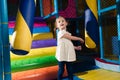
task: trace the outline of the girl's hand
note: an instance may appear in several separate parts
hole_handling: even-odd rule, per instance
[[[83,43],[84,43],[84,41],[81,37],[80,39],[80,42]]]
[[[82,47],[80,46],[75,46],[75,50],[82,50]]]

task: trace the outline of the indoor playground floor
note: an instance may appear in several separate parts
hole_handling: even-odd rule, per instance
[[[75,74],[74,74],[74,80],[120,80],[120,72],[115,72],[116,71],[106,70],[106,69],[102,69],[102,68],[97,67],[97,66],[92,64],[92,63],[90,63],[91,62],[93,61],[90,59],[90,57],[84,57],[83,56],[78,59],[81,59],[80,61],[83,61],[83,62],[81,62],[77,64],[77,62],[74,67],[74,70],[75,70]],[[63,80],[68,80],[67,78],[64,78]],[[83,59],[87,60],[87,61],[84,61]],[[87,62],[87,61],[90,61],[90,62]],[[76,67],[76,66],[79,66],[79,67]],[[92,64],[91,66],[89,65]],[[91,61],[90,60],[91,60]],[[83,63],[84,62],[84,63]],[[85,62],[86,62],[86,63]],[[89,63],[90,63],[90,64]],[[109,67],[109,66],[108,67]]]
[[[115,72],[103,69],[93,69],[95,70],[90,70],[82,72],[75,74],[74,80],[120,80],[120,73],[119,72]],[[62,80],[68,80],[66,79],[68,78],[64,79]]]

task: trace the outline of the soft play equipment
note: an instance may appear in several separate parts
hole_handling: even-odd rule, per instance
[[[43,17],[35,17],[34,20],[33,28],[33,32],[31,34],[33,35],[31,43],[31,50],[29,50],[29,54],[25,55],[24,56],[20,55],[13,54],[13,52],[9,52],[11,53],[11,64],[12,80],[52,80],[57,78],[58,66],[55,65],[57,65],[57,61],[55,57],[56,47],[57,44],[56,39],[53,38],[53,34],[54,33],[50,32],[50,27],[48,26],[47,25]],[[67,9],[63,10],[62,13],[66,13],[68,14],[67,18],[75,18],[76,16],[75,12],[76,12],[74,8],[75,8],[75,4],[71,4],[75,1],[73,0],[69,0],[69,3]],[[14,21],[9,21],[9,37],[11,42],[13,38],[11,38],[11,36],[14,30],[14,28],[16,28],[15,24],[17,24],[17,21],[16,21],[12,20]],[[71,10],[72,13],[69,16],[69,12],[67,12],[67,10]],[[44,4],[44,1],[47,1],[48,4],[49,0],[42,0]],[[68,76],[66,74],[66,72],[64,76]],[[72,6],[72,7],[69,6],[73,5]],[[56,1],[58,0],[54,0]],[[22,42],[22,39],[21,40]]]
[[[24,56],[21,56],[13,54],[12,53],[11,51],[11,59],[12,61],[17,60],[25,59],[29,58],[40,57],[47,56],[54,55],[56,50],[56,46],[49,46],[51,47],[38,48],[31,49],[29,54]]]
[[[12,66],[11,70],[12,68],[12,72],[16,72],[21,71],[33,69],[45,67],[57,65],[57,62],[54,56],[55,55],[51,56],[45,56],[41,57],[29,58],[21,60],[18,60],[12,61],[11,66]]]
[[[95,48],[99,41],[99,36],[98,32],[99,34],[99,30],[98,27],[99,29],[98,24],[98,19],[97,10],[97,6],[96,2],[97,4],[96,0],[91,1],[93,2],[92,4],[90,0],[86,0],[86,5],[87,7],[85,11],[85,43],[86,47],[91,48]]]
[[[73,0],[68,0],[68,5],[65,9],[61,10],[58,12],[60,16],[62,16],[66,18],[76,18],[77,14],[76,16],[76,8],[75,1]],[[51,5],[51,1],[49,0],[42,0],[44,10],[43,8],[43,12],[45,16],[50,14],[53,15],[50,13],[54,13],[54,9],[55,11],[53,0]]]
[[[37,33],[33,34],[33,36],[32,40],[39,40],[52,39],[53,38],[53,34],[50,32],[46,33]],[[12,41],[12,36],[10,34],[9,39],[10,37],[10,41]]]
[[[33,29],[33,33],[37,33],[41,32],[45,33],[43,32],[49,32],[50,31],[48,27],[42,27],[42,30],[41,27],[37,27]],[[14,28],[10,28],[9,30],[11,35],[12,33],[13,35],[14,29]]]
[[[8,29],[8,12],[7,7],[8,9],[7,4],[7,0],[0,0],[0,80],[10,80],[11,78],[11,71],[10,60],[9,45]]]
[[[11,47],[12,45],[11,51],[16,54],[20,55],[24,55],[28,53],[29,52],[31,48],[32,38],[33,26],[34,20],[35,4],[35,0],[20,0],[20,4],[17,15],[16,22],[16,23],[12,37]]]
[[[57,61],[55,57],[56,47],[57,44],[56,39],[53,38],[53,34],[50,30],[43,18],[34,18],[34,23],[33,30],[37,30],[38,28],[42,29],[38,31],[39,32],[33,31],[33,37],[31,46],[31,50],[30,50],[29,54],[22,56],[24,55],[17,55],[12,53],[14,52],[10,52],[11,54],[11,64],[12,76],[12,80],[33,80],[31,79],[36,80],[46,80],[55,79],[57,76],[58,67],[55,65],[57,65]],[[9,29],[15,29],[13,28],[16,26],[14,26],[16,22],[14,21],[10,21],[9,25]],[[9,35],[10,41],[12,40],[11,35],[12,32],[9,30]],[[39,76],[32,76],[30,75],[35,75],[34,74]],[[45,30],[47,29],[48,27],[49,31]],[[16,75],[13,74],[17,74],[17,78],[16,79]],[[53,69],[52,67],[54,67],[54,71]],[[26,76],[25,78],[25,74],[26,72]],[[45,70],[45,75],[44,73]],[[46,29],[45,28],[46,26]],[[33,72],[30,72],[31,71]],[[34,73],[35,72],[37,73]],[[30,76],[32,77],[29,77]]]
[[[56,39],[50,39],[46,40],[36,40],[32,42],[32,48],[38,48],[39,46],[39,48],[43,47],[56,46],[57,44],[56,43]]]
[[[58,70],[58,66],[51,66],[47,67],[38,69],[29,70],[27,71],[23,71],[11,74],[14,76],[12,76],[12,80],[52,80],[56,79],[57,75],[55,75],[59,72],[57,72]],[[65,76],[63,77],[67,76],[66,68],[63,76]]]
[[[22,56],[14,54],[11,52],[10,51],[11,55],[11,69],[13,73],[17,73],[21,72],[21,74],[23,74],[22,71],[26,71],[26,72],[31,69],[41,68],[46,67],[57,65],[57,59],[56,61],[54,54],[55,56],[56,46],[57,44],[56,39],[53,39],[53,35],[50,31],[50,30],[45,21],[43,18],[36,18],[34,19],[35,23],[34,21],[33,32],[33,39],[30,52],[29,53],[29,54]],[[11,35],[12,31],[11,33],[11,30],[14,29],[15,25],[16,22],[14,21],[10,21],[9,26],[9,33],[10,41],[12,40]],[[46,30],[47,29],[49,30]]]

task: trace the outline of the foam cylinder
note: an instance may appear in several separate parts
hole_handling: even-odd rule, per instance
[[[86,0],[86,4],[85,15],[85,44],[87,48],[96,48],[99,43],[99,30],[98,21],[97,6],[97,0],[91,0],[93,1],[89,0]]]
[[[11,64],[11,68],[12,72],[15,72],[28,70],[32,69],[41,68],[49,66],[57,65],[57,61],[55,57],[56,56],[45,56],[43,57],[29,58],[30,59],[20,60],[12,61]]]
[[[55,55],[56,49],[55,45],[54,47],[38,48],[32,49],[31,49],[30,53],[28,55],[22,56],[17,55],[13,54],[12,53],[11,51],[11,61],[18,60],[24,60],[28,58],[32,58],[36,57],[40,56],[38,57],[48,56]]]
[[[47,47],[56,46],[57,44],[57,43],[55,39],[49,39],[45,40],[34,40],[32,43],[32,48],[40,48]]]
[[[34,0],[20,0],[20,4],[17,14],[16,23],[14,31],[12,37],[11,47],[11,51],[15,54],[19,55],[23,55],[27,54],[30,50],[31,49],[32,37],[33,26],[34,20],[35,4],[36,1]]]
[[[58,70],[58,66],[57,65],[55,66],[50,66],[48,67],[35,69],[24,71],[13,73],[12,74],[12,80],[55,80],[57,78]],[[63,76],[64,77],[68,76],[67,75],[67,70],[65,69]]]

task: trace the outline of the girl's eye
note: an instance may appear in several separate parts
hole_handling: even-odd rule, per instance
[[[64,22],[64,20],[61,21]]]
[[[60,21],[57,22],[60,23]]]

